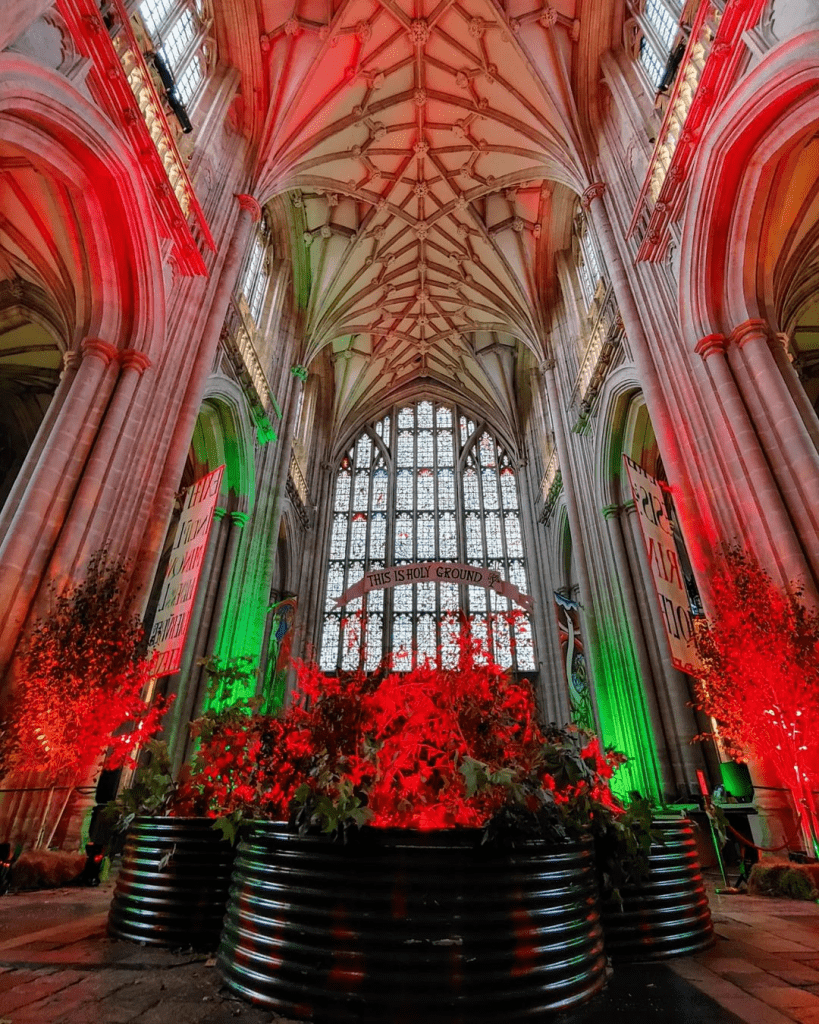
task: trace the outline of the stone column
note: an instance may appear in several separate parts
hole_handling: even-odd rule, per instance
[[[72,566],[84,563],[93,553],[102,538],[104,526],[115,511],[114,507],[121,495],[119,484],[127,463],[132,457],[132,451],[123,450],[121,439],[134,395],[143,373],[150,365],[150,361],[144,353],[133,350],[120,350],[117,355],[121,368],[112,397],[104,416],[79,486],[75,495],[49,568],[49,579],[59,579],[69,574]],[[95,518],[104,520],[103,529],[92,530],[91,525]],[[108,499],[103,503],[104,494]]]
[[[678,788],[696,791],[696,770],[703,766],[690,742],[699,730],[694,714],[688,708],[691,696],[686,676],[674,666],[663,626],[653,581],[644,554],[645,546],[634,503],[630,501],[620,508],[629,522],[624,530],[620,521],[625,568],[629,573],[634,614],[638,615],[643,628],[644,649],[651,664],[657,704],[675,783]]]
[[[674,793],[681,783],[678,759],[669,740],[658,702],[656,685],[643,631],[643,627],[635,592],[633,579],[624,542],[620,519],[621,507],[613,504],[604,507],[602,511],[615,561],[619,590],[622,596],[632,641],[634,655],[648,711],[655,744],[659,751],[662,745],[665,749],[666,757],[659,757],[660,783],[664,793]]]
[[[768,528],[765,533],[785,580],[803,575],[805,566],[804,556],[773,476],[726,359],[726,340],[721,334],[711,334],[700,340],[694,350],[702,357],[712,388],[711,395],[703,395],[714,407],[713,427],[718,430],[723,426],[728,435],[723,453],[744,521],[745,539],[751,543],[759,530],[759,516],[763,515]]]
[[[599,654],[599,639],[593,603],[593,595],[586,556],[585,545],[574,482],[573,465],[570,458],[553,361],[541,364],[541,371],[546,387],[564,491],[573,549],[577,565],[581,610],[585,634],[588,640],[589,666],[591,676],[589,690],[591,695],[596,727],[599,734],[601,727],[596,688],[601,677]]]
[[[143,603],[147,600],[173,507],[173,499],[183,473],[191,439],[207,381],[210,374],[227,310],[245,254],[253,226],[261,218],[261,208],[253,197],[242,194],[236,196],[240,210],[224,261],[217,269],[218,282],[210,304],[210,308],[168,449],[163,471],[156,492],[152,519],[142,543],[133,585],[135,594],[141,594]]]
[[[286,413],[280,441],[279,462],[276,468],[275,486],[276,504],[270,534],[273,543],[277,545],[279,529],[286,495],[286,490],[296,426],[296,418],[299,406],[299,399],[309,372],[302,366],[296,365],[291,368],[291,385],[287,399]]]
[[[81,346],[82,358],[42,446],[36,467],[31,472],[0,547],[0,591],[4,596],[4,617],[0,627],[0,673],[7,667],[19,634],[41,582],[43,572],[67,513],[114,384],[118,364],[114,360],[118,350],[112,345],[98,339],[86,339]]]
[[[606,186],[603,182],[594,182],[583,192],[582,201],[584,208],[588,210],[599,241],[639,378],[646,405],[678,507],[690,555],[695,568],[701,572],[711,559],[708,541],[699,527],[702,521],[702,510],[694,504],[677,428],[672,419],[652,352],[632,290],[629,275],[635,270],[625,267],[615,240],[612,225],[604,201]]]
[[[819,418],[808,396],[788,353],[788,339],[786,334],[778,333],[769,342],[772,355],[813,443],[814,447],[819,451]]]
[[[771,346],[781,347],[781,341],[774,337],[767,324],[761,320],[748,320],[733,330],[728,356],[741,392],[750,413],[787,507],[799,533],[808,559],[819,578],[819,545],[815,542],[819,531],[819,454],[773,354]]]
[[[232,585],[237,553],[244,527],[251,517],[247,512],[235,511],[228,514],[228,534],[210,621],[205,656],[226,654],[224,648],[230,645],[219,645],[221,626]]]

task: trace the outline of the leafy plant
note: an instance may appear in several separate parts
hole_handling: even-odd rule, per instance
[[[819,610],[805,605],[798,585],[788,592],[781,590],[751,556],[736,547],[726,549],[711,582],[711,616],[698,624],[696,643],[705,671],[696,684],[696,707],[717,721],[719,739],[727,753],[739,762],[752,757],[773,765],[783,782],[790,788],[806,837],[815,855],[819,855],[819,832],[811,790],[819,786],[819,745],[814,741],[819,731]],[[711,738],[711,732],[699,738]]]
[[[375,826],[432,829],[463,826],[488,828],[487,837],[537,835],[558,841],[576,839],[601,822],[616,819],[625,812],[609,790],[609,779],[624,757],[601,749],[596,738],[577,729],[541,728],[529,682],[515,679],[489,659],[481,644],[465,627],[460,634],[456,664],[446,670],[425,663],[402,675],[384,665],[379,672],[326,676],[314,665],[298,665],[299,688],[292,706],[279,718],[252,713],[202,746],[203,772],[219,803],[245,816],[292,820],[302,829],[315,828],[330,832],[367,822]]]
[[[103,823],[117,831],[126,831],[136,816],[145,815],[161,815],[167,812],[176,793],[167,746],[164,742],[154,740],[146,744],[142,760],[130,785],[120,791],[115,800],[108,803],[103,812]]]
[[[139,618],[129,612],[125,593],[126,565],[101,551],[91,557],[84,580],[53,594],[50,613],[36,622],[21,648],[19,681],[7,712],[11,744],[6,756],[7,768],[79,776],[95,770],[104,754],[107,767],[118,767],[158,729],[169,703],[159,700],[149,707],[143,698],[150,678],[150,663],[146,658],[145,633]]]

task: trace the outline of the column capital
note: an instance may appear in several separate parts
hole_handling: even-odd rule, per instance
[[[302,383],[306,382],[309,372],[306,367],[299,365],[294,365],[291,369],[292,375],[302,381]]]
[[[735,327],[731,333],[730,340],[741,350],[749,341],[763,339],[767,344],[772,338],[772,332],[770,327],[767,322],[761,319],[749,319]]]
[[[601,507],[601,513],[606,521],[618,518],[621,511],[621,506],[614,504],[609,504]]]
[[[214,520],[219,521],[224,519],[228,514],[227,509],[220,506],[216,506],[213,511],[213,516]]]
[[[107,367],[118,355],[118,349],[110,343],[97,338],[86,338],[80,346],[83,357],[88,356],[92,356],[100,359]]]
[[[598,181],[589,185],[583,192],[581,196],[581,204],[585,210],[589,210],[593,201],[601,197],[604,193],[606,189],[606,183]]]
[[[144,353],[140,351],[132,349],[126,349],[118,351],[118,358],[123,369],[133,369],[137,371],[140,376],[152,365],[150,358]]]
[[[625,502],[621,505],[621,509],[623,513],[627,515],[631,515],[636,514],[636,507],[635,502],[632,498],[631,500]]]
[[[547,357],[546,359],[542,360],[537,368],[541,375],[544,376],[555,368],[555,361],[553,357]]]
[[[70,371],[76,369],[81,360],[81,353],[75,349],[70,349],[63,353],[62,358],[62,365],[61,376]]]
[[[702,338],[695,347],[695,351],[705,361],[713,355],[719,354],[724,356],[726,349],[726,341],[725,336],[720,333],[713,333]]]
[[[246,512],[236,511],[230,513],[231,522],[237,527],[242,528],[246,525],[250,518],[250,514]]]
[[[234,194],[242,210],[249,212],[253,223],[257,223],[261,219],[262,211],[261,206],[255,198],[247,194]]]

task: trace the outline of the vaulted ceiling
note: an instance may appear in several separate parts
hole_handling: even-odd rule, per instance
[[[531,0],[297,0],[293,5],[267,0],[260,46],[261,69],[253,130],[257,143],[255,194],[264,200],[282,196],[310,269],[310,290],[304,317],[306,362],[329,346],[336,374],[336,419],[339,426],[409,386],[425,382],[464,397],[514,430],[516,357],[527,348],[539,359],[544,355],[555,248],[563,248],[572,200],[589,182],[575,103],[582,86],[577,51],[585,46],[577,0],[557,0],[554,6]]]

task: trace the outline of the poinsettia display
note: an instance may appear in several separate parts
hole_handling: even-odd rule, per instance
[[[819,611],[804,602],[798,585],[784,592],[750,555],[737,548],[727,548],[710,582],[710,616],[698,625],[697,646],[705,671],[696,685],[696,706],[716,721],[719,739],[726,752],[738,762],[753,758],[773,766],[783,783],[790,788],[807,839],[814,855],[819,855],[819,847],[816,808],[811,791],[819,788]]]
[[[221,725],[201,742],[196,768],[178,788],[178,807],[184,810],[205,805],[212,814],[289,820],[330,831],[348,822],[423,830],[464,826],[481,827],[505,814],[516,826],[558,839],[574,838],[602,815],[609,821],[623,812],[608,783],[622,756],[602,750],[596,737],[575,729],[542,728],[529,681],[514,678],[495,663],[465,625],[460,636],[458,657],[450,669],[423,664],[403,674],[388,669],[327,677],[312,663],[298,666],[298,692],[288,711],[276,718],[252,712]]]

